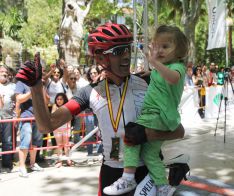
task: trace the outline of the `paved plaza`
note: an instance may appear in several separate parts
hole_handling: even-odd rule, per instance
[[[194,119],[194,122],[183,122],[186,129],[186,134],[184,139],[165,143],[162,150],[166,158],[171,158],[181,153],[185,153],[190,155],[190,159],[189,163],[191,170],[187,181],[183,182],[177,189],[175,196],[205,196],[234,195],[234,124],[233,117],[228,116],[226,130],[226,143],[223,142],[224,136],[223,128],[224,124],[223,118],[219,119],[218,124],[217,135],[214,137],[214,132],[216,124],[216,120],[208,120]],[[5,173],[0,174],[0,195],[14,196],[18,194],[21,194],[25,196],[68,196],[72,195],[87,196],[97,196],[98,179],[100,164],[88,166],[87,164],[81,165],[76,165],[72,167],[68,167],[64,166],[60,168],[53,167],[53,161],[49,156],[46,164],[42,165],[45,167],[45,171],[40,173],[32,172],[28,178],[22,178],[18,176],[17,167],[13,173],[3,174]],[[86,156],[86,153],[82,152],[76,152],[81,154],[81,156]]]

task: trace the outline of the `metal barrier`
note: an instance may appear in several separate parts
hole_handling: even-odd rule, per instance
[[[0,123],[13,123],[12,130],[12,150],[0,152],[0,155],[7,154],[18,153],[17,146],[17,135],[18,123],[23,122],[29,121],[32,124],[35,120],[35,118],[14,118],[12,119],[4,119],[0,120]],[[75,134],[79,134],[81,137],[81,139],[85,137],[86,133],[85,126],[86,126],[85,121],[85,117],[89,116],[93,116],[93,113],[82,113],[77,116],[80,118],[81,122],[81,129],[79,130],[74,130],[70,131],[73,137],[74,137]],[[48,150],[53,149],[70,146],[71,148],[74,144],[73,145],[70,141],[70,137],[66,137],[68,138],[68,140],[65,145],[61,146],[55,145],[57,146],[50,146],[48,141],[55,137],[53,136],[49,136],[49,132],[47,135],[47,137],[44,137],[43,140],[47,140],[47,144],[46,147],[32,147],[32,144],[29,149],[30,150],[34,149],[37,150]],[[97,136],[94,142],[85,142],[80,145],[83,146],[91,144],[99,144],[100,142],[100,141]],[[72,127],[67,127],[63,129],[69,129]]]

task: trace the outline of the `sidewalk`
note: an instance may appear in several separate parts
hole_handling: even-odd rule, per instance
[[[216,137],[214,134],[216,120],[209,121],[197,120],[187,123],[183,123],[185,127],[186,131],[185,139],[165,143],[162,149],[164,154],[165,158],[171,158],[181,153],[185,153],[190,155],[189,165],[191,170],[189,180],[182,183],[177,189],[175,196],[209,196],[230,195],[234,195],[234,116],[229,116],[227,120],[226,133],[226,143],[223,142],[223,119],[220,118]],[[13,196],[17,194],[22,194],[25,196],[59,196],[64,195],[68,196],[72,195],[89,196],[97,196],[99,165],[93,166],[79,166],[55,168],[51,166],[52,161],[48,159],[46,167],[44,172],[36,173],[30,173],[29,178],[25,179],[19,177],[17,172],[6,174],[0,174],[0,195]]]

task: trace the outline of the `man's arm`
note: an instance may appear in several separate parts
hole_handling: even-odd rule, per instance
[[[175,131],[157,131],[150,129],[146,128],[145,130],[147,139],[147,141],[162,140],[169,140],[180,139],[184,137],[184,135],[185,131],[184,128],[181,123],[176,129]]]
[[[184,137],[184,132],[185,132],[183,127],[181,123],[174,131],[162,131],[150,129],[136,123],[130,122],[125,126],[125,135],[124,142],[129,146],[142,144],[148,141],[163,140],[170,140],[182,138]]]
[[[43,93],[43,86],[41,81],[31,88],[33,107],[34,114],[38,128],[41,132],[46,133],[52,132],[54,130],[66,123],[72,120],[72,115],[68,109],[64,106],[61,107],[53,113],[51,114],[48,109],[48,108],[44,102]]]

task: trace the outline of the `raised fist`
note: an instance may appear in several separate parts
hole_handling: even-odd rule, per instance
[[[22,82],[28,86],[32,87],[33,86],[39,81],[41,80],[42,76],[42,69],[40,61],[40,54],[38,53],[36,53],[34,57],[34,62],[28,61],[25,62],[21,67],[16,75],[16,79]]]

